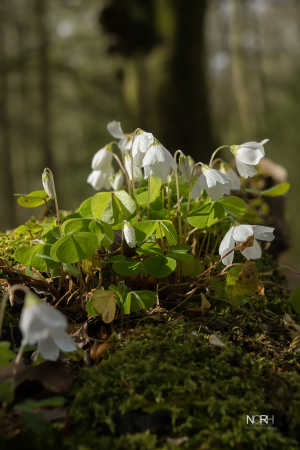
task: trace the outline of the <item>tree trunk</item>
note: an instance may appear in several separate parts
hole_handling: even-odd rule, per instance
[[[244,134],[254,135],[255,127],[255,118],[251,113],[249,90],[249,86],[247,82],[247,71],[245,65],[245,50],[243,46],[243,34],[245,22],[243,19],[247,11],[246,10],[247,7],[244,0],[231,0],[232,10],[230,28],[230,42],[232,62],[232,74],[233,90],[239,112],[240,122]]]
[[[40,96],[41,102],[40,106],[41,112],[41,123],[40,136],[41,148],[43,153],[41,169],[48,167],[54,170],[54,164],[52,150],[52,122],[51,99],[52,95],[51,76],[50,53],[50,39],[48,25],[48,0],[36,0],[37,27],[39,40],[39,52],[38,57],[40,89]]]
[[[207,0],[191,0],[187,1],[173,0],[172,4],[175,25],[170,62],[167,68],[168,72],[168,79],[162,90],[162,95],[160,99],[162,103],[161,112],[162,135],[166,144],[173,150],[179,148],[197,160],[207,160],[208,156],[214,148],[215,144],[213,135],[209,102],[209,95],[206,80],[205,20],[208,4]]]
[[[7,0],[1,0],[0,11],[0,96],[0,147],[1,187],[0,199],[1,217],[0,225],[3,230],[16,224],[16,210],[14,196],[14,183],[12,170],[11,143],[11,127],[9,109],[9,79],[7,59],[7,41],[6,37],[8,17],[7,16]]]

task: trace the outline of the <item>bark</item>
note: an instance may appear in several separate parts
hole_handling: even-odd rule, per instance
[[[48,0],[36,0],[35,5],[36,5],[37,27],[39,42],[38,60],[39,70],[40,94],[41,104],[40,102],[41,119],[40,138],[42,153],[43,153],[41,169],[48,167],[55,171],[52,150],[52,103],[51,105],[52,93],[51,66],[50,61],[50,35],[48,25]]]
[[[246,57],[243,45],[243,34],[245,22],[243,19],[246,12],[246,6],[244,0],[231,0],[232,8],[232,12],[230,26],[230,42],[232,62],[232,75],[233,91],[239,112],[240,124],[243,130],[243,134],[249,133],[249,135],[254,135],[255,125],[255,121],[251,111],[248,80],[247,79],[247,71],[245,61]]]
[[[2,171],[0,181],[1,190],[0,194],[1,202],[0,206],[1,210],[1,221],[0,226],[4,229],[14,226],[16,223],[16,209],[14,197],[14,184],[12,166],[11,125],[9,106],[9,73],[7,67],[7,61],[8,57],[7,52],[7,9],[8,5],[6,0],[2,0],[0,7],[0,166]]]
[[[164,142],[173,150],[179,148],[196,159],[206,160],[215,146],[211,120],[209,100],[209,93],[207,88],[206,69],[205,21],[208,4],[207,0],[192,0],[186,1],[174,0],[172,4],[175,22],[174,33],[170,62],[167,68],[168,72],[168,79],[163,88],[160,100],[162,104],[162,114],[161,119],[162,129],[161,133],[164,138]]]

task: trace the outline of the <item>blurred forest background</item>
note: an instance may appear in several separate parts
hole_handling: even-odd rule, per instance
[[[0,229],[5,230],[18,224],[32,214],[32,210],[25,210],[17,205],[14,193],[25,193],[41,188],[41,173],[45,166],[50,167],[55,173],[61,207],[69,209],[76,207],[86,197],[94,193],[86,182],[93,154],[111,139],[106,130],[106,123],[112,120],[120,120],[126,132],[141,127],[154,133],[170,151],[180,148],[198,159],[206,160],[217,144],[237,144],[252,140],[272,139],[266,147],[268,157],[287,168],[292,189],[288,197],[287,215],[292,236],[292,247],[284,260],[300,267],[300,238],[297,234],[300,218],[299,198],[300,188],[299,168],[300,164],[300,0],[0,0]]]

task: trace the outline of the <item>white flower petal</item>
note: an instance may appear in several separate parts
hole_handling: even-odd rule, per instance
[[[106,168],[111,166],[112,160],[112,152],[107,150],[106,148],[101,148],[103,149],[98,150],[94,156],[92,160],[92,169],[95,170],[103,170]]]
[[[239,225],[235,227],[234,228],[233,235],[233,239],[237,242],[245,242],[249,237],[253,235],[253,229],[251,225]]]
[[[48,330],[45,326],[40,316],[40,305],[35,305],[28,307],[23,307],[21,314],[19,326],[21,330],[23,337],[23,341],[29,344],[33,344],[37,343],[39,339],[45,338],[49,335]]]
[[[51,333],[51,336],[57,347],[61,350],[65,352],[71,352],[76,350],[76,346],[72,339],[63,329],[59,328],[57,329],[53,329]]]
[[[51,337],[48,337],[48,338],[40,340],[38,346],[38,352],[40,352],[44,359],[52,361],[56,361],[58,359],[59,355],[59,349]]]
[[[203,174],[201,174],[198,178],[198,179],[191,192],[191,199],[195,199],[199,197],[201,195],[202,191],[207,189],[207,185],[206,180]]]
[[[132,180],[132,178],[136,181],[140,181],[143,177],[142,170],[137,166],[136,165],[134,161],[130,155],[126,155],[124,160],[125,168],[128,174],[130,180]],[[132,176],[133,174],[133,178]]]
[[[238,149],[238,150],[236,154],[236,158],[241,162],[245,164],[252,165],[257,165],[264,156],[265,154],[263,147],[252,148],[252,147],[243,146]]]
[[[110,189],[110,186],[109,179],[113,174],[113,170],[112,166],[110,167],[109,167],[104,170],[95,170],[90,173],[87,179],[87,183],[91,185],[95,190],[99,191],[105,189]]]
[[[134,139],[132,147],[132,155],[136,164],[137,165],[141,165],[145,154],[154,142],[154,137],[152,133],[144,132],[142,132],[134,137]]]
[[[254,237],[259,240],[268,241],[273,241],[275,237],[274,234],[274,232],[275,228],[271,227],[264,226],[258,225],[254,225],[252,226],[254,233]]]
[[[225,266],[226,265],[232,264],[234,256],[234,251],[225,257],[222,257],[227,253],[235,247],[235,242],[233,238],[233,235],[234,227],[231,227],[227,232],[223,238],[219,247],[219,254],[222,258],[222,262]]]
[[[133,136],[127,137],[126,136],[120,140],[118,144],[119,147],[122,153],[125,154],[129,153],[131,151],[133,143]]]
[[[234,190],[240,190],[241,186],[240,179],[236,173],[231,167],[226,173],[230,180],[231,184],[231,189]]]
[[[251,165],[245,164],[237,159],[236,160],[236,165],[238,172],[242,177],[247,178],[255,176],[257,173],[256,169]]]
[[[223,188],[223,185],[219,183],[216,184],[216,185],[210,188],[206,188],[208,189],[206,190],[209,197],[214,201],[216,201],[223,197],[225,193],[228,193],[228,190]]]
[[[271,140],[267,139],[265,139],[261,141],[260,144],[261,145],[263,146],[264,145]]]
[[[112,121],[107,124],[107,129],[108,131],[114,138],[121,139],[125,136],[121,126],[121,123],[118,121]]]
[[[240,252],[245,256],[247,260],[253,259],[257,259],[261,258],[262,252],[261,248],[258,242],[254,239],[253,244],[253,246],[245,248],[245,249]]]

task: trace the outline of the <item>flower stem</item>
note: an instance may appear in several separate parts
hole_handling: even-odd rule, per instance
[[[177,207],[178,225],[179,241],[179,245],[181,243],[182,239],[182,217],[181,210],[180,193],[179,186],[178,169],[176,168],[174,172],[175,174],[176,187],[177,201]]]
[[[150,217],[150,202],[151,198],[150,194],[151,186],[151,175],[149,175],[148,180],[148,189],[147,206],[147,214],[149,220]]]
[[[223,145],[219,147],[213,152],[213,153],[210,159],[209,166],[210,167],[212,167],[213,161],[217,153],[222,150],[226,148],[230,148],[230,146],[228,145]]]
[[[2,299],[0,313],[0,338],[2,334],[3,321],[4,321],[5,310],[8,298],[8,294],[6,293],[3,297]]]
[[[120,159],[115,153],[111,153],[113,154],[113,156],[119,165],[119,166],[124,174],[126,179],[127,184],[129,193],[131,193],[131,183],[128,175],[127,172]]]

